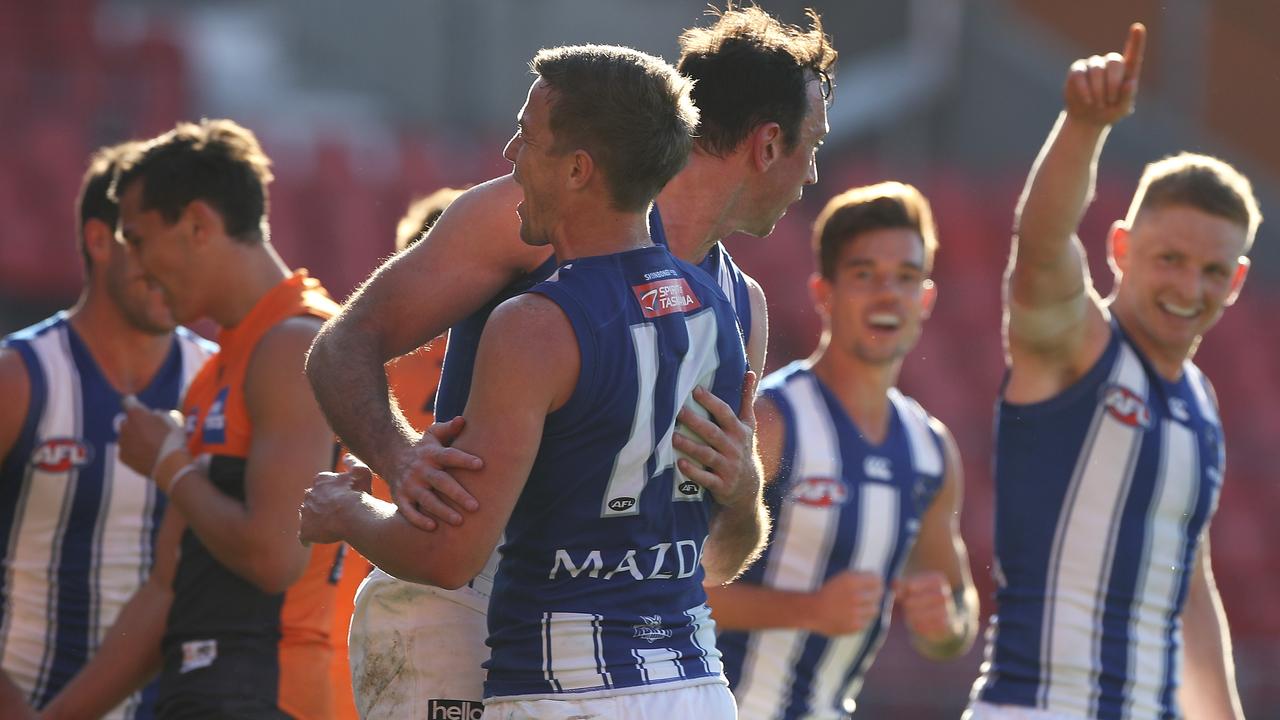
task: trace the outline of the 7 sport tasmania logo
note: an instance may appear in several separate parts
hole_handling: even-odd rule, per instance
[[[93,455],[92,447],[76,438],[51,438],[44,441],[34,449],[30,459],[30,464],[40,471],[49,472],[65,472],[88,465],[92,460]]]
[[[685,279],[678,277],[632,286],[633,291],[640,304],[644,318],[654,318],[677,312],[685,312],[695,310],[701,307],[701,303],[692,290]]]

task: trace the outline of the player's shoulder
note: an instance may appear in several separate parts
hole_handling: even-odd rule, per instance
[[[14,389],[27,387],[30,381],[27,363],[19,350],[15,347],[7,345],[0,345],[0,391],[7,399],[12,397],[11,393]]]
[[[33,342],[39,338],[48,334],[59,331],[68,325],[68,315],[64,310],[26,327],[12,332],[0,338],[0,346],[14,346]]]

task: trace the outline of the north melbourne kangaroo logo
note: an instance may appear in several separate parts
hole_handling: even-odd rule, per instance
[[[633,625],[634,633],[633,637],[642,639],[651,644],[661,639],[666,639],[671,638],[673,634],[671,630],[663,627],[661,616],[641,616],[642,624]]]

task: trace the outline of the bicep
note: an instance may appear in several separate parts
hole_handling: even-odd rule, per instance
[[[18,441],[25,423],[30,401],[30,380],[26,366],[18,351],[8,348],[0,348],[0,393],[6,400],[0,404],[0,460],[6,459]]]
[[[481,470],[458,470],[455,477],[479,502],[481,510],[460,526],[446,526],[437,530],[449,546],[461,548],[465,555],[464,562],[477,571],[497,542],[524,487],[540,446],[547,414],[564,402],[576,384],[580,361],[576,339],[566,317],[544,297],[524,295],[497,308],[486,324],[478,348],[471,393],[464,411],[465,427],[452,446],[486,459]]]
[[[250,515],[268,515],[275,527],[297,527],[297,510],[304,489],[310,485],[315,474],[330,468],[334,455],[334,438],[303,374],[304,355],[318,324],[314,318],[300,317],[287,320],[270,331],[255,349],[245,381],[245,397],[253,430],[246,468],[246,497]]]
[[[470,189],[451,204],[423,239],[382,266],[348,302],[338,323],[366,328],[378,343],[384,361],[416,349],[480,308],[520,275],[534,268],[550,255],[547,249],[527,246],[519,240],[519,219],[514,210],[522,198],[521,190],[508,175]]]
[[[757,450],[762,464],[764,474],[763,479],[766,484],[774,482],[782,467],[782,456],[784,451],[786,430],[785,421],[775,403],[764,395],[759,395],[755,401]]]
[[[1006,278],[1005,299],[1007,339],[1011,353],[1058,357],[1071,357],[1080,352],[1090,337],[1107,324],[1101,301],[1093,289],[1079,240],[1073,237],[1062,249],[1062,255],[1050,261],[1023,260],[1016,249]]]
[[[761,286],[752,278],[746,276],[751,309],[751,322],[750,333],[746,347],[746,354],[750,369],[755,372],[758,378],[762,378],[766,360],[768,341],[768,313],[766,297]]]

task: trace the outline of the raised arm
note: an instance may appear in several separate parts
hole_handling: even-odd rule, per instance
[[[313,542],[346,541],[383,570],[402,579],[449,588],[462,586],[479,572],[494,549],[525,484],[540,444],[546,415],[565,403],[576,385],[580,362],[577,341],[567,318],[549,299],[530,293],[505,302],[489,318],[481,338],[475,368],[475,380],[464,415],[466,423],[454,446],[487,458],[482,469],[457,469],[457,480],[480,501],[479,510],[460,526],[445,525],[431,533],[412,526],[395,507],[357,490],[365,470],[359,467],[344,476],[324,473],[305,499],[302,511],[302,540]]]
[[[1028,402],[1051,396],[1069,384],[1101,354],[1106,342],[1106,319],[1088,273],[1083,249],[1075,231],[1093,195],[1098,157],[1111,126],[1132,112],[1140,76],[1146,31],[1140,23],[1132,25],[1123,55],[1116,53],[1079,60],[1072,65],[1064,87],[1065,107],[1033,166],[1018,207],[1013,245],[1006,277],[1006,342],[1013,370],[1009,392],[1015,401]]]
[[[472,466],[477,461],[446,450],[428,436],[422,442],[390,399],[384,363],[421,346],[493,299],[506,286],[548,258],[549,249],[528,247],[519,240],[519,219],[514,210],[523,197],[520,188],[508,175],[470,189],[451,204],[424,239],[380,267],[345,304],[341,313],[326,324],[312,347],[307,363],[307,374],[326,417],[345,445],[387,480],[402,511],[427,530],[436,527],[432,519],[417,512],[415,503],[430,515],[451,522],[461,522],[461,516],[434,496],[428,488],[439,488],[459,507],[475,507],[443,468]],[[402,489],[402,481],[410,476],[421,482]]]
[[[969,650],[977,634],[979,609],[978,595],[972,579],[966,547],[960,532],[959,520],[963,501],[963,474],[960,455],[953,437],[941,423],[933,421],[944,440],[946,468],[942,487],[921,520],[920,532],[909,556],[906,571],[897,584],[897,601],[902,610],[915,647],[924,656],[938,661],[953,658]]]

